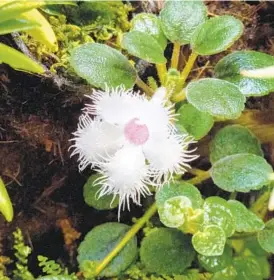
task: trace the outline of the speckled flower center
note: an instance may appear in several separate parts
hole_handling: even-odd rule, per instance
[[[149,133],[148,129],[146,125],[141,123],[139,119],[135,118],[131,120],[125,125],[124,132],[125,138],[131,143],[135,145],[141,145],[145,143],[148,139],[149,137]]]

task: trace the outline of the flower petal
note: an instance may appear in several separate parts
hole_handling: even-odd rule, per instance
[[[175,130],[173,123],[175,120],[176,113],[175,115],[174,105],[167,105],[167,101],[165,95],[166,91],[165,88],[161,87],[155,93],[150,101],[146,103],[143,103],[143,107],[139,119],[147,125],[150,135],[154,138],[159,137],[161,138],[166,136],[171,131]]]
[[[89,116],[84,114],[79,119],[78,130],[74,133],[75,137],[71,140],[76,142],[70,147],[75,149],[71,155],[71,156],[79,154],[79,167],[80,171],[84,170],[88,165],[94,166],[100,164],[105,161],[106,158],[113,155],[122,145],[124,140],[122,131],[120,128],[108,123],[104,122],[99,119],[92,120]]]
[[[147,184],[149,180],[148,168],[145,162],[145,158],[141,149],[142,148],[130,145],[127,145],[117,151],[115,155],[107,162],[102,165],[101,169],[97,170],[103,175],[97,184],[103,184],[100,192],[100,196],[108,194],[119,195],[120,200],[119,207],[119,213],[121,208],[125,209],[125,204],[129,210],[130,208],[130,199],[132,199],[134,203],[140,205],[141,196],[149,195],[151,194]]]
[[[188,162],[189,162],[197,158],[197,156],[189,154],[194,150],[188,151],[187,150],[188,145],[193,142],[191,137],[187,135],[182,136],[180,135],[172,134],[167,138],[165,138],[159,141],[152,138],[143,146],[143,150],[146,158],[150,164],[150,172],[154,178],[154,183],[156,186],[160,186],[170,181],[173,173],[179,174],[183,174],[186,170],[186,168],[190,168]]]
[[[86,106],[86,112],[90,114],[96,115],[103,119],[103,120],[113,124],[124,124],[140,115],[140,106],[142,107],[144,102],[148,102],[144,96],[139,95],[139,92],[136,93],[131,90],[125,90],[125,88],[121,86],[114,89],[106,89],[106,91],[94,90],[93,93],[90,97],[93,101],[93,104]]]

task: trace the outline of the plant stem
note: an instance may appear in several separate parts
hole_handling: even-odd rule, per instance
[[[175,42],[173,46],[173,51],[171,61],[171,68],[173,68],[177,69],[180,55],[181,45],[177,42]]]
[[[208,171],[198,170],[196,170],[196,175],[197,173],[196,177],[195,177],[191,179],[186,181],[188,183],[193,184],[195,185],[200,183],[210,178],[211,177],[208,169]]]
[[[166,64],[164,63],[162,64],[156,64],[157,73],[161,83],[161,85],[164,85],[165,83],[165,78],[167,73]]]
[[[181,90],[179,93],[173,96],[172,97],[172,101],[176,103],[182,101],[186,99],[186,94],[184,90]]]
[[[156,203],[155,203],[151,205],[151,206],[145,213],[131,228],[125,235],[123,238],[113,249],[102,261],[97,267],[95,272],[95,276],[98,276],[103,270],[112,260],[124,247],[128,242],[128,241],[134,237],[136,233],[140,230],[149,219],[156,213],[157,209]]]
[[[140,89],[141,88],[148,96],[152,96],[154,92],[145,82],[143,82],[139,76],[137,76],[136,83]]]
[[[250,208],[250,210],[256,214],[263,219],[264,219],[265,216],[267,212],[269,199],[270,197],[271,191],[269,190],[267,190],[260,196],[259,197],[253,204]]]
[[[193,52],[192,52],[186,64],[184,69],[183,70],[181,74],[181,76],[183,80],[183,82],[185,82],[193,66],[198,55],[199,54],[197,54]]]

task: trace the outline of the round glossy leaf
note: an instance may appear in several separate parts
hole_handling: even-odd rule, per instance
[[[205,136],[206,136],[211,129],[214,123],[214,120],[212,116],[205,112],[200,111],[190,104],[185,104],[181,106],[177,112],[178,114],[177,118],[179,125],[182,125],[190,135],[192,135],[197,141]]]
[[[8,193],[4,183],[0,176],[0,211],[7,221],[10,222],[12,221],[14,213],[13,211],[13,207]]]
[[[184,196],[177,196],[166,200],[163,206],[163,208],[159,209],[159,213],[160,219],[163,224],[168,227],[175,228],[177,228],[184,224],[185,220],[185,216],[187,212],[187,209],[192,208],[192,204],[190,199],[188,197]]]
[[[184,196],[190,199],[192,206],[193,209],[201,208],[203,203],[203,200],[199,191],[196,187],[188,183],[184,182],[175,182],[162,187],[156,194],[156,202],[158,209],[163,207],[166,200],[167,200],[174,197],[180,196]]]
[[[231,192],[235,191],[242,192],[248,192],[251,190],[257,190],[270,183],[270,176],[273,172],[272,167],[267,163],[265,159],[256,155],[250,154],[238,154],[234,155],[228,156],[214,163],[210,172],[213,180],[216,185],[220,188],[227,191]]]
[[[226,246],[222,255],[218,256],[210,256],[198,255],[198,259],[203,268],[210,272],[215,272],[220,271],[231,265],[232,261],[232,251],[231,247],[227,246]]]
[[[233,267],[235,266],[228,266],[228,267],[223,269],[223,270],[216,272],[211,279],[212,280],[235,280],[236,275],[237,277],[237,272],[235,268]]]
[[[124,34],[121,44],[123,48],[127,50],[131,55],[138,57],[152,63],[159,64],[165,63],[166,62],[166,58],[164,56],[164,50],[158,42],[154,37],[146,33],[145,33],[138,31],[132,31]]]
[[[91,85],[102,88],[105,88],[106,84],[109,87],[116,87],[123,84],[126,88],[130,88],[134,85],[136,78],[136,71],[131,65],[126,57],[116,50],[106,45],[97,43],[88,43],[78,47],[73,50],[71,56],[70,61],[71,65],[77,74],[81,77],[87,80]]]
[[[239,20],[232,16],[225,15],[221,16],[214,17],[210,19],[201,25],[195,32],[191,41],[191,45],[194,52],[203,55],[210,55],[214,54],[219,53],[227,49],[242,35],[243,31],[243,23]]]
[[[241,93],[239,89],[233,84],[222,80],[210,78],[205,78],[197,81],[191,82],[187,85],[186,92],[187,100],[195,107],[200,111],[207,113],[215,117],[226,119],[234,119],[239,117],[244,108],[245,98]]]
[[[113,201],[113,195],[105,195],[99,198],[99,194],[101,186],[102,185],[94,185],[94,181],[100,177],[100,175],[96,174],[98,175],[91,175],[90,177],[84,186],[83,190],[83,194],[85,202],[90,206],[96,208],[97,210],[101,210],[112,209],[117,207],[119,203],[119,199],[117,198],[116,197]]]
[[[238,51],[230,54],[225,57],[218,62],[215,68],[215,73],[218,78],[227,80],[237,85],[243,94],[249,96],[258,96],[265,95],[274,90],[274,79],[250,78],[243,75],[240,73],[244,70],[253,70],[265,67],[274,66],[274,57],[270,55],[264,53],[253,51]]]
[[[192,38],[193,34],[199,25],[205,22],[207,17],[207,10],[205,4],[201,1],[166,1],[164,7],[161,11],[160,16],[161,21],[163,30],[167,38],[172,42],[177,42],[181,44],[189,44]]]
[[[204,203],[204,224],[207,225],[216,225],[220,227],[225,231],[226,237],[228,237],[232,236],[235,231],[235,221],[231,211],[227,202],[227,201],[219,197],[215,196],[206,199]]]
[[[230,209],[234,217],[235,221],[235,230],[238,232],[256,232],[261,230],[265,227],[263,220],[257,216],[257,215],[250,211],[245,207],[245,205],[238,201],[234,200],[229,200],[228,203]]]
[[[123,237],[130,228],[130,227],[124,224],[118,223],[105,223],[94,228],[86,235],[84,240],[83,240],[78,248],[78,255],[77,259],[80,266],[82,262],[89,260],[90,261],[95,261],[99,262],[103,260],[106,255],[112,250]],[[127,244],[102,272],[100,275],[102,276],[109,277],[116,276],[127,268],[136,258],[138,252],[137,245],[137,241],[136,237],[129,240]]]
[[[256,257],[256,260],[260,266],[263,279],[269,279],[271,276],[271,265],[269,261],[268,260],[267,256],[263,256],[261,257]]]
[[[142,240],[141,246],[140,253],[141,262],[145,265],[146,270],[153,273],[166,274],[179,274],[183,273],[186,268],[190,266],[194,258],[195,253],[191,244],[190,238],[186,235],[179,231],[175,229],[157,228]]]
[[[224,249],[226,241],[226,238],[225,233],[221,227],[215,225],[205,226],[203,232],[198,232],[193,235],[192,239],[192,243],[195,250],[200,254],[206,256],[219,256],[223,254]]]
[[[131,22],[132,26],[130,31],[137,31],[145,33],[151,35],[159,44],[164,50],[167,44],[167,40],[162,30],[159,18],[155,15],[150,13],[140,13],[135,16]]]
[[[249,256],[250,257],[246,257],[242,256],[244,257],[235,257],[233,261],[233,264],[237,272],[237,277],[236,275],[235,280],[263,280],[261,268],[255,257]]]
[[[267,252],[274,254],[274,218],[270,220],[265,224],[265,229],[261,230],[263,231],[258,232],[258,241],[261,247]]]
[[[232,126],[227,126],[218,131],[218,132],[213,139],[210,144],[210,158],[211,164],[226,156],[241,153],[245,153],[254,154],[259,156],[263,156],[263,152],[259,141],[255,135],[251,131],[245,127],[238,125],[230,125]]]

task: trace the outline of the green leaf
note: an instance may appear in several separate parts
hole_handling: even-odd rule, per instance
[[[70,277],[72,276],[66,275],[61,275],[55,276],[49,275],[51,276],[45,276],[37,278],[37,280],[74,280],[75,278]]]
[[[185,220],[185,216],[187,213],[188,208],[192,208],[192,204],[190,199],[185,196],[176,196],[178,197],[173,197],[165,201],[163,208],[159,209],[158,209],[161,222],[166,226],[169,227],[173,228],[177,228],[184,224]]]
[[[152,36],[159,44],[162,48],[163,49],[165,49],[167,44],[167,40],[163,32],[161,27],[159,18],[155,15],[150,13],[140,13],[135,16],[131,22],[132,26],[130,31],[137,31],[145,33]]]
[[[113,201],[113,195],[105,195],[99,198],[98,199],[99,191],[102,185],[94,185],[94,181],[100,177],[101,176],[97,174],[95,175],[91,175],[88,180],[84,186],[83,191],[84,201],[85,199],[86,204],[95,208],[98,210],[103,210],[116,208],[117,207],[119,203],[119,199],[117,198],[116,197]]]
[[[245,77],[240,73],[244,70],[253,70],[261,68],[270,66],[274,66],[274,57],[270,55],[264,53],[253,51],[238,51],[228,55],[219,61],[215,67],[215,73],[218,78],[226,80],[233,83],[238,86],[242,93],[247,96],[260,96],[268,94],[274,90],[274,79],[268,78],[269,79],[253,78]]]
[[[232,126],[227,126],[218,131],[218,132],[213,139],[210,144],[210,158],[211,164],[226,156],[241,153],[245,153],[254,154],[259,156],[263,156],[263,152],[259,141],[255,135],[247,128],[239,125],[230,125]]]
[[[203,232],[199,231],[193,235],[192,239],[192,243],[195,250],[200,254],[206,256],[219,256],[223,254],[224,249],[226,241],[226,238],[225,233],[221,227],[214,225],[205,226]]]
[[[205,112],[202,112],[195,108],[193,105],[189,104],[183,104],[179,109],[177,112],[178,114],[177,118],[178,120],[177,124],[182,125],[190,135],[192,135],[197,141],[205,136],[206,136],[211,129],[214,124],[214,120],[212,116]]]
[[[225,231],[226,237],[228,237],[232,236],[235,231],[235,221],[232,213],[230,209],[229,205],[226,200],[216,196],[212,196],[212,197],[207,198],[204,203],[204,225],[216,225],[220,227]]]
[[[249,256],[250,257],[242,256],[240,257],[235,257],[233,261],[233,264],[237,272],[237,277],[236,275],[235,280],[263,280],[261,268],[255,257]]]
[[[270,183],[270,176],[273,172],[272,167],[267,163],[265,159],[256,155],[244,153],[243,154],[239,154],[228,156],[214,163],[210,172],[213,180],[216,185],[220,188],[227,191],[231,192],[235,191],[242,192],[248,192],[251,190],[257,190]]]
[[[22,53],[12,48],[1,43],[0,44],[0,64],[5,63],[9,65],[13,68],[17,70],[28,72],[31,72],[40,74],[44,73],[44,71],[43,67]]]
[[[203,200],[201,195],[199,191],[195,186],[185,182],[173,182],[175,183],[171,183],[168,185],[164,186],[156,192],[156,197],[155,195],[156,202],[158,209],[163,207],[165,202],[166,201],[171,198],[180,196],[184,196],[190,199],[192,206],[193,209],[201,208],[203,203]]]
[[[121,44],[123,48],[127,50],[131,55],[138,57],[152,63],[157,63],[159,64],[166,63],[166,59],[164,56],[164,50],[162,47],[154,37],[146,33],[145,33],[138,31],[130,31],[132,32],[125,33],[122,40]]]
[[[258,241],[260,245],[266,252],[274,254],[274,217],[265,224],[265,229],[261,230],[263,231],[258,232]]]
[[[0,211],[8,222],[11,222],[13,219],[13,215],[14,215],[13,211],[13,207],[8,193],[6,189],[5,185],[1,177],[0,178]]]
[[[262,256],[264,257],[256,257],[256,260],[260,266],[263,279],[269,279],[271,276],[271,266],[268,260],[267,256]]]
[[[238,232],[256,232],[263,229],[265,225],[263,221],[255,214],[247,209],[241,202],[234,200],[229,200],[228,203],[230,209],[234,217],[235,221],[235,230]]]
[[[118,223],[105,223],[94,228],[86,235],[84,240],[83,240],[78,248],[78,255],[77,260],[80,265],[85,261],[95,261],[99,262],[103,260],[106,255],[116,246],[130,228],[130,227],[124,224]],[[100,275],[101,276],[109,277],[116,276],[123,271],[134,261],[136,257],[138,252],[137,245],[137,241],[136,236],[130,240],[128,242],[125,246],[103,271]]]
[[[143,239],[141,245],[140,254],[141,262],[144,264],[147,271],[154,273],[171,275],[172,274],[179,274],[183,273],[186,268],[190,266],[194,258],[195,253],[191,244],[189,236],[186,235],[179,231],[174,229],[160,228],[156,228],[147,236]]]
[[[231,247],[227,246],[226,246],[222,255],[218,256],[210,256],[198,255],[198,259],[200,263],[203,268],[210,272],[216,272],[224,269],[230,265],[231,265],[232,261],[232,251]]]
[[[3,22],[11,19],[15,19],[19,15],[30,10],[38,8],[43,6],[46,3],[43,1],[33,1],[23,0],[19,0],[17,1],[11,1],[6,3],[2,5],[0,5],[0,22]]]
[[[87,43],[78,47],[73,50],[71,55],[70,62],[73,68],[77,74],[81,77],[85,79],[91,84],[97,87],[105,88],[106,85],[110,87],[116,87],[122,84],[127,88],[131,88],[134,84],[136,79],[136,72],[129,62],[127,58],[118,51],[106,45],[97,43]]]
[[[199,25],[205,22],[207,17],[207,9],[203,1],[166,1],[164,7],[160,13],[160,18],[163,30],[167,38],[172,42],[177,42],[182,45],[189,44],[192,38],[193,34]]]
[[[244,27],[242,22],[232,16],[225,15],[221,16],[214,17],[210,19],[201,25],[195,32],[191,41],[191,45],[194,52],[201,55],[210,55],[219,53],[227,49],[242,35]]]
[[[9,34],[7,33],[22,31],[34,28],[35,27],[36,27],[40,25],[36,22],[23,19],[14,19],[3,22],[0,22],[0,35]]]
[[[210,78],[205,78],[197,81],[191,82],[187,85],[186,92],[187,100],[195,107],[200,111],[205,112],[215,117],[226,119],[235,119],[239,117],[244,108],[245,98],[241,93],[237,87],[233,84],[222,80]]]
[[[210,279],[213,280],[235,280],[236,275],[237,277],[237,272],[235,268],[232,266],[228,266],[228,267],[222,270],[215,273],[214,274],[212,278]]]

